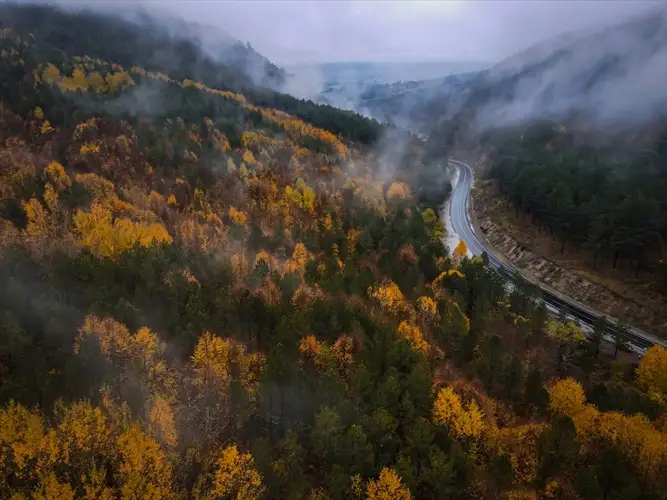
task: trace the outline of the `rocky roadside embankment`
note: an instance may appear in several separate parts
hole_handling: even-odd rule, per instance
[[[534,226],[517,219],[511,207],[507,207],[506,201],[498,192],[492,181],[479,180],[471,192],[476,223],[481,233],[494,248],[528,277],[543,283],[564,294],[614,317],[624,319],[632,325],[667,339],[667,302],[658,294],[650,289],[645,281],[613,276],[606,270],[593,271],[592,266],[584,264],[581,256],[577,259],[574,251],[570,251],[561,256],[559,252],[560,245],[553,243],[549,234],[540,234]]]

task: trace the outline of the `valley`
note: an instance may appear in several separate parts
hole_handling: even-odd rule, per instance
[[[0,8],[0,360],[0,499],[469,500],[665,500],[667,496],[667,351],[663,342],[667,285],[667,111],[660,72],[667,67],[667,10],[656,10],[531,45],[556,18],[564,31],[580,4],[479,3],[231,2],[194,3],[3,3]],[[312,67],[280,66],[253,46],[279,56],[320,55]],[[541,287],[517,275],[516,268],[554,288]],[[591,308],[621,319],[610,322]],[[334,63],[354,57],[367,63]]]

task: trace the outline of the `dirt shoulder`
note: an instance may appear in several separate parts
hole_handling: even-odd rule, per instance
[[[560,254],[560,243],[553,241],[551,236],[543,230],[540,234],[537,228],[521,215],[517,218],[513,209],[500,194],[492,181],[477,180],[471,192],[472,205],[477,224],[486,240],[501,254],[518,268],[528,277],[548,285],[559,292],[616,318],[624,318],[632,325],[663,338],[667,338],[667,300],[652,289],[645,278],[636,279],[631,272],[613,269],[606,262],[601,264],[598,269],[593,269],[591,257],[583,250],[578,252],[574,245],[566,246],[564,252]]]

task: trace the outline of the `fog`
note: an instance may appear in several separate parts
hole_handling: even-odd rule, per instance
[[[537,53],[531,52],[514,57],[491,73],[491,88],[505,82],[508,76],[515,78],[504,95],[487,103],[478,115],[479,125],[483,127],[547,117],[561,117],[576,111],[582,113],[587,119],[614,126],[629,125],[638,121],[650,120],[667,109],[667,90],[663,84],[667,79],[667,9],[662,9],[644,17],[593,33],[580,32],[542,47]]]

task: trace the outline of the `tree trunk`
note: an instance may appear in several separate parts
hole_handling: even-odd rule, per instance
[[[613,257],[613,268],[616,269],[618,259],[619,255],[618,251],[615,251]]]
[[[565,236],[564,238],[563,236],[560,251],[561,254],[563,254],[566,240]]]
[[[597,267],[598,254],[596,250],[594,250],[593,253],[593,269],[595,270]]]

